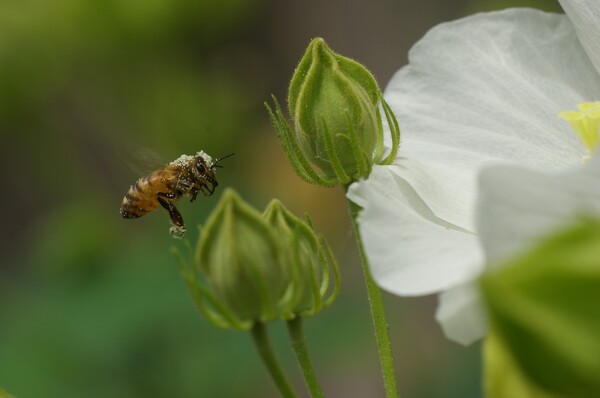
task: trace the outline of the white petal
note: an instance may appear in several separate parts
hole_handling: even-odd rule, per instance
[[[410,64],[396,73],[386,90],[386,99],[399,119],[402,143],[397,161],[405,170],[403,175],[438,217],[467,229],[473,229],[472,212],[476,173],[485,165],[500,162],[519,163],[546,170],[558,169],[577,164],[585,153],[584,147],[565,121],[556,117],[560,111],[574,109],[578,103],[600,98],[600,79],[579,43],[572,25],[565,16],[524,9],[478,15],[436,26],[409,53]],[[456,197],[454,184],[460,184],[464,196]],[[443,169],[456,177],[447,181]],[[414,162],[428,165],[415,170]]]
[[[472,279],[480,273],[483,257],[477,237],[473,234],[436,217],[404,179],[400,176],[396,166],[377,166],[367,180],[352,184],[347,195],[349,199],[363,207],[359,217],[359,226],[362,239],[375,281],[385,290],[400,295],[420,295],[438,292]]]
[[[478,340],[484,336],[487,330],[487,322],[478,287],[474,282],[469,284],[456,287],[449,290],[439,295],[440,302],[435,316],[437,321],[441,324],[443,330],[446,337],[464,345],[470,344]]]
[[[575,27],[579,38],[581,42],[597,71],[600,72],[600,2],[597,0],[559,0],[560,4]]]
[[[491,263],[501,263],[517,253],[525,250],[545,236],[577,220],[579,215],[590,215],[600,217],[600,156],[596,155],[590,162],[575,170],[559,174],[547,174],[512,166],[497,166],[483,171],[480,178],[480,199],[478,207],[478,228],[486,256]]]
[[[412,152],[415,141],[427,144],[414,149],[420,152],[433,145],[450,159],[462,165],[460,157],[466,152],[472,152],[474,157],[468,160],[491,159],[530,162],[533,166],[559,168],[581,158],[585,152],[585,148],[571,131],[567,123],[556,116],[561,111],[571,109],[578,103],[600,98],[600,79],[579,43],[572,25],[565,16],[527,9],[514,9],[501,12],[481,14],[437,26],[412,48],[409,55],[410,64],[396,74],[386,89],[386,98],[398,116],[402,131],[403,151]],[[454,156],[446,151],[463,150]]]

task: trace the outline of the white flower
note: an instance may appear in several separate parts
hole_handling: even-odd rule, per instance
[[[582,216],[600,217],[600,156],[595,156],[590,162],[581,167],[561,173],[551,174],[526,169],[522,167],[513,165],[493,166],[482,171],[479,178],[479,194],[477,210],[477,228],[486,256],[487,263],[493,266],[509,260],[516,255],[536,245],[541,240],[574,222],[578,222]]]
[[[363,208],[359,218],[359,226],[374,279],[384,289],[397,295],[420,295],[441,293],[441,304],[436,315],[448,337],[465,344],[474,341],[485,333],[475,291],[469,285],[484,269],[489,245],[481,244],[475,224],[475,206],[477,198],[477,176],[484,167],[501,164],[514,164],[551,174],[581,166],[589,151],[566,122],[558,117],[559,112],[572,109],[579,103],[600,100],[600,2],[596,0],[562,0],[562,4],[568,16],[527,9],[511,9],[499,12],[479,14],[432,28],[409,52],[409,64],[397,73],[387,87],[385,97],[397,116],[401,130],[401,146],[396,160],[392,166],[375,166],[369,178],[350,186],[347,197]],[[553,198],[547,197],[546,202],[552,206]]]

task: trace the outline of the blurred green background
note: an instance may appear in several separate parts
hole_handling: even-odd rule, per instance
[[[408,48],[435,24],[477,11],[524,4],[559,11],[556,1],[379,0],[365,1],[183,0],[0,0],[0,158],[3,181],[0,268],[0,386],[20,398],[87,397],[273,397],[278,396],[246,333],[218,330],[200,317],[186,291],[170,248],[182,245],[168,236],[169,219],[162,209],[137,221],[121,220],[117,209],[128,187],[139,177],[130,166],[140,149],[149,148],[168,160],[202,149],[214,156],[235,152],[219,172],[220,188],[213,197],[180,202],[180,209],[189,227],[188,239],[194,243],[197,235],[194,225],[203,223],[225,186],[235,187],[243,197],[262,209],[273,196],[279,198],[296,214],[310,213],[317,229],[326,235],[342,267],[342,293],[335,305],[305,324],[309,346],[328,397],[379,397],[383,392],[362,277],[341,190],[311,187],[296,177],[282,153],[262,103],[273,93],[283,100],[292,71],[312,36],[323,36],[335,51],[359,60],[374,73],[382,87],[405,62]],[[433,320],[436,297],[404,299],[386,295],[402,397],[481,397],[479,345],[465,348],[446,341]],[[273,323],[271,330],[279,356],[301,390],[303,383],[287,343],[283,325]]]

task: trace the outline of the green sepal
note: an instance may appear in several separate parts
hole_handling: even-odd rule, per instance
[[[304,222],[286,209],[279,200],[273,199],[262,214],[281,241],[284,253],[285,268],[290,270],[291,279],[288,294],[281,300],[281,308],[286,308],[289,315],[286,319],[290,319],[298,315],[305,316],[314,315],[333,302],[339,290],[339,271],[336,263],[325,240],[315,233],[310,223]],[[334,280],[334,285],[330,293],[330,272],[333,272]]]

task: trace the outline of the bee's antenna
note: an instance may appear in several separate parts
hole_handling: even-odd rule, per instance
[[[218,162],[234,155],[236,153],[231,153],[216,159],[213,163],[212,168],[219,167],[217,168],[221,168],[224,166],[218,165]]]

